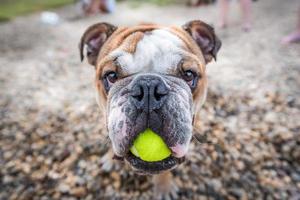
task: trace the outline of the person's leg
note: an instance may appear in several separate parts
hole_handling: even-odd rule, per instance
[[[249,31],[251,28],[251,11],[252,7],[251,9],[252,0],[240,0],[242,13],[243,15],[243,28],[245,31]]]
[[[225,28],[227,26],[228,18],[229,4],[228,0],[219,0],[220,14],[219,27],[221,28]]]
[[[98,13],[100,10],[100,0],[90,0],[88,5],[85,10],[86,15],[89,15]]]
[[[107,12],[110,13],[114,12],[115,8],[115,0],[101,0],[101,5],[100,7],[103,12]]]
[[[296,30],[290,34],[284,37],[281,42],[283,44],[288,44],[298,42],[300,42],[300,9],[299,7],[298,14],[298,18]]]

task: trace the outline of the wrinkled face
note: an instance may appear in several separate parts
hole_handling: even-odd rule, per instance
[[[98,102],[106,111],[106,118],[108,133],[111,140],[114,153],[118,157],[125,158],[132,167],[137,171],[143,173],[155,173],[172,168],[183,161],[188,149],[189,144],[192,136],[193,122],[194,115],[205,100],[206,90],[205,59],[200,49],[191,38],[184,39],[189,36],[182,31],[172,28],[165,28],[153,26],[145,26],[138,28],[117,30],[104,44],[96,63],[96,82],[98,97]],[[137,136],[147,128],[152,129],[155,133],[159,134],[173,154],[164,160],[155,162],[146,162],[134,156],[129,150]]]

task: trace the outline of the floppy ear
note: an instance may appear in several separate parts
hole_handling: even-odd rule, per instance
[[[117,28],[117,27],[107,23],[98,23],[91,26],[86,30],[81,38],[79,45],[80,55],[80,56],[82,62],[84,58],[84,46],[87,45],[86,55],[90,64],[95,66],[99,52],[101,48],[105,42],[109,37]]]
[[[213,58],[216,60],[217,53],[221,47],[221,42],[215,34],[214,29],[214,28],[207,24],[199,20],[195,20],[187,23],[182,27],[184,30],[188,32],[200,48],[204,56],[206,63],[210,62]]]

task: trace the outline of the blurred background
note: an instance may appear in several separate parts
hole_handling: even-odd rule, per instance
[[[236,1],[190,0],[140,0],[106,1],[40,0],[0,0],[0,185],[0,199],[88,199],[154,199],[151,177],[134,175],[131,170],[121,163],[112,166],[103,162],[103,156],[110,146],[105,137],[102,114],[96,104],[95,98],[94,77],[94,68],[79,60],[78,43],[84,30],[94,23],[104,21],[120,26],[129,26],[144,22],[153,22],[166,25],[181,25],[192,19],[200,19],[214,26],[223,44],[216,62],[210,63],[207,67],[209,86],[208,98],[201,112],[202,121],[201,142],[193,141],[186,162],[171,172],[175,175],[174,182],[178,185],[177,199],[300,199],[300,43],[296,43],[300,27],[300,0],[259,0],[254,2],[245,0]]]

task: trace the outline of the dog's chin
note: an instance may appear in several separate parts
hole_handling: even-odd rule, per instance
[[[185,157],[177,158],[171,155],[171,156],[160,161],[152,162],[148,162],[144,161],[139,158],[135,156],[130,152],[125,156],[125,160],[128,162],[135,172],[136,173],[144,175],[148,175],[157,174],[162,172],[168,170],[174,169],[175,167],[185,161]]]

